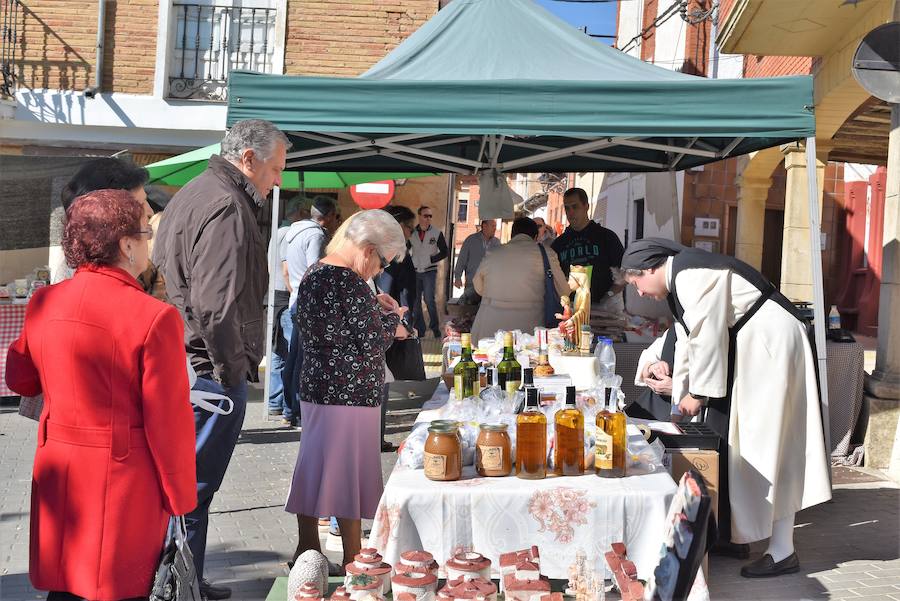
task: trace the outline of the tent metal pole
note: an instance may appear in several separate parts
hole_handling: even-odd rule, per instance
[[[277,234],[279,226],[280,204],[280,186],[275,186],[273,190],[271,222],[271,229],[268,260],[269,270],[269,278],[267,298],[266,325],[266,368],[264,386],[264,396],[262,407],[264,420],[268,420],[268,405],[271,389],[271,375],[273,355],[274,306],[275,290],[275,278],[280,276],[280,269],[278,269],[278,261]]]
[[[831,449],[829,407],[827,380],[827,362],[825,322],[826,318],[822,266],[821,237],[816,168],[816,138],[812,136],[806,139],[806,171],[808,186],[810,246],[810,257],[812,265],[814,326],[820,390],[820,400],[827,457],[830,457]]]
[[[450,173],[448,177],[447,200],[447,211],[448,251],[450,260],[447,263],[448,267],[445,282],[445,313],[447,303],[452,297],[453,286],[452,285],[454,264],[456,260],[455,243],[456,227],[453,219],[455,191],[456,174]],[[421,311],[421,307],[416,308]]]

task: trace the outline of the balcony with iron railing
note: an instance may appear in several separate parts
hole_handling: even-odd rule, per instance
[[[238,69],[272,73],[275,47],[276,10],[272,8],[257,8],[176,2],[172,5],[175,26],[170,37],[172,48],[168,70],[168,97],[174,99],[227,101],[227,79],[231,70]]]
[[[0,99],[8,99],[14,96],[16,88],[17,70],[17,54],[19,45],[20,29],[20,21],[24,12],[23,7],[19,0],[0,0],[0,22],[3,26],[0,30]]]

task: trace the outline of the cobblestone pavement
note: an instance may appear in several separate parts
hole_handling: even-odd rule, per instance
[[[745,600],[850,599],[857,601],[900,601],[900,488],[876,474],[843,468],[835,476],[834,501],[805,511],[797,517],[796,543],[802,566],[801,573],[770,580],[749,581],[738,576],[740,561],[711,558],[711,599]],[[275,577],[287,574],[285,564],[296,544],[296,520],[282,509],[295,462],[300,434],[264,418],[260,390],[253,391],[241,437],[221,490],[213,502],[206,575],[215,582],[233,587],[236,601],[264,600]],[[15,406],[3,405],[0,414],[0,601],[20,601],[45,598],[28,582],[28,516],[30,480],[36,424],[17,415]],[[398,443],[410,427],[424,395],[431,395],[426,386],[398,388],[393,389],[387,431],[389,439]],[[339,557],[339,539],[322,534],[331,558]],[[393,464],[394,454],[381,455],[385,478]],[[760,553],[766,545],[758,543],[753,549]]]

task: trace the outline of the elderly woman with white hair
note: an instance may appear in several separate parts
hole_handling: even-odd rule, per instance
[[[381,395],[385,377],[384,354],[395,338],[407,335],[400,321],[406,310],[387,294],[374,294],[367,283],[407,250],[401,227],[391,215],[381,209],[357,212],[343,224],[326,256],[307,271],[298,293],[296,322],[305,353],[298,384],[304,433],[285,510],[298,515],[300,538],[295,557],[307,550],[319,550],[318,516],[335,515],[339,521],[343,545],[343,566],[351,562],[361,547],[361,519],[373,519],[383,489],[379,445]]]

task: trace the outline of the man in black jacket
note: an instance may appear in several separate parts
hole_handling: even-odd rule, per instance
[[[196,388],[229,396],[235,405],[230,415],[214,414],[194,406],[197,448],[198,507],[186,516],[189,543],[201,585],[201,593],[208,599],[230,598],[232,590],[211,584],[203,578],[209,506],[223,479],[241,428],[246,407],[247,380],[257,381],[257,369],[264,352],[264,318],[267,277],[266,247],[255,218],[273,187],[279,184],[290,142],[272,123],[261,120],[247,120],[236,123],[221,142],[221,156],[212,155],[207,170],[183,187],[169,202],[154,245],[153,260],[165,276],[168,300],[177,307],[184,320],[186,351],[198,377]]]

